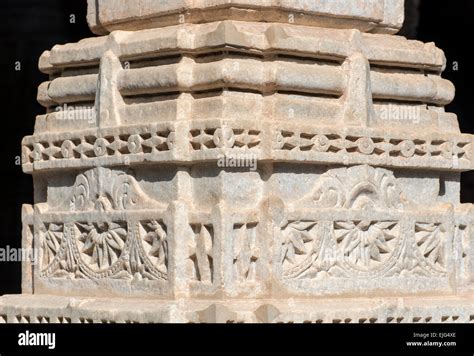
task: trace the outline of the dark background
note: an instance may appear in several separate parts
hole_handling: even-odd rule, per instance
[[[86,0],[2,0],[0,4],[0,80],[2,108],[0,149],[2,161],[0,167],[2,184],[0,218],[0,248],[21,246],[21,205],[25,203],[29,204],[33,203],[33,188],[31,176],[22,173],[21,166],[15,164],[16,158],[22,154],[20,144],[22,137],[33,134],[35,116],[44,112],[43,108],[36,102],[37,86],[48,78],[37,70],[38,59],[42,52],[49,49],[56,44],[75,42],[83,38],[92,36],[86,22]],[[455,101],[447,107],[447,111],[457,113],[462,132],[474,134],[473,89],[469,82],[474,79],[473,69],[469,62],[472,43],[471,32],[474,14],[474,0],[407,0],[407,16],[408,22],[402,33],[410,38],[415,38],[425,42],[432,42],[445,51],[448,63],[444,76],[455,84],[457,91]],[[21,264],[16,262],[1,262],[0,267],[0,294],[20,293],[21,273]],[[474,202],[474,174],[470,172],[462,174],[462,202]],[[455,61],[459,63],[459,70],[454,72],[451,64]],[[21,71],[15,71],[16,61],[21,61]],[[75,23],[70,23],[70,14],[75,14]]]

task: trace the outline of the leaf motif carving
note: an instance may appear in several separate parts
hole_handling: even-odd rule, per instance
[[[113,222],[106,222],[99,224],[77,224],[80,227],[81,233],[78,239],[83,243],[81,253],[90,258],[89,265],[92,266],[96,266],[98,270],[111,267],[119,258],[124,247],[127,234],[127,230],[123,228],[120,224]]]
[[[49,265],[57,255],[59,251],[60,247],[63,242],[63,225],[51,223],[50,224],[46,224],[42,239],[43,266]]]
[[[435,223],[417,223],[415,226],[415,238],[417,247],[426,261],[434,268],[444,271],[446,266],[445,253],[445,229],[443,224]]]
[[[284,275],[288,278],[297,276],[310,267],[318,251],[317,243],[319,242],[316,229],[317,223],[313,221],[294,221],[285,226],[282,231],[282,238],[280,254],[280,260],[283,267]]]
[[[340,221],[334,222],[334,237],[342,252],[343,257],[352,265],[363,270],[368,270],[377,267],[385,261],[392,253],[394,249],[393,242],[397,239],[398,235],[394,233],[397,223],[392,221],[370,222],[372,221]]]

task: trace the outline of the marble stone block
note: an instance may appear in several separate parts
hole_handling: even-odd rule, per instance
[[[474,169],[474,136],[460,133],[456,115],[443,108],[454,99],[455,87],[441,75],[446,65],[445,55],[437,46],[392,35],[402,26],[403,1],[378,0],[334,1],[212,0],[147,1],[89,0],[88,20],[93,31],[103,35],[55,47],[41,55],[39,69],[50,76],[38,89],[38,99],[46,113],[37,117],[33,134],[22,140],[23,171],[34,176],[35,204],[23,206],[23,246],[39,250],[39,261],[24,262],[23,295],[0,297],[0,319],[9,322],[376,322],[466,322],[474,320],[474,207],[460,202],[460,173]]]

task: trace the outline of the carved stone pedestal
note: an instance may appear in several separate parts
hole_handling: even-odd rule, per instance
[[[454,97],[454,85],[440,77],[446,62],[443,52],[434,46],[392,35],[402,25],[403,1],[363,0],[343,1],[155,1],[105,1],[90,1],[89,20],[94,31],[104,35],[56,47],[40,56],[40,69],[51,77],[39,87],[38,99],[48,112],[37,117],[34,135],[23,139],[23,169],[34,177],[35,205],[23,207],[23,246],[39,250],[40,260],[25,263],[23,277],[24,295],[0,297],[0,319],[10,322],[468,322],[474,319],[473,279],[474,207],[459,202],[460,173],[474,168],[474,139],[460,133],[456,116],[443,109]]]

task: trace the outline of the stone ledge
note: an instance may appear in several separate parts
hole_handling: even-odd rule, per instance
[[[130,61],[131,67],[136,59],[145,59],[182,52],[199,54],[211,50],[225,50],[225,48],[260,54],[285,54],[310,58],[320,58],[338,60],[351,56],[355,52],[361,52],[373,64],[392,66],[399,69],[403,67],[422,69],[426,69],[432,72],[440,72],[446,64],[444,53],[432,43],[424,43],[399,36],[363,33],[353,29],[344,30],[301,26],[279,23],[252,23],[228,20],[218,22],[199,24],[189,24],[158,29],[139,31],[116,31],[107,36],[87,38],[75,43],[54,46],[50,51],[45,51],[39,61],[39,69],[45,73],[54,73],[74,67],[99,65],[100,58],[108,50],[112,50],[117,57],[124,61]]]
[[[404,0],[351,0],[349,4],[346,0],[314,0],[310,1],[300,0],[261,0],[257,1],[247,0],[151,0],[89,0],[87,20],[92,31],[98,34],[103,34],[114,30],[139,29],[162,27],[184,23],[210,22],[225,19],[233,19],[256,22],[290,22],[295,25],[342,28],[356,28],[364,32],[395,33],[401,28],[404,18]]]
[[[189,322],[204,323],[281,323],[440,323],[474,323],[474,299],[471,293],[459,296],[402,298],[393,297],[381,298],[355,298],[264,300],[166,300],[68,297],[48,295],[7,295],[0,298],[0,322],[15,323],[160,323],[164,322],[183,323]]]
[[[304,123],[298,124],[282,121],[223,120],[210,120],[165,122],[157,124],[115,127],[71,132],[46,133],[25,137],[22,144],[23,170],[29,172],[66,168],[87,168],[99,165],[110,166],[128,166],[142,163],[155,164],[159,163],[190,164],[216,161],[223,155],[251,155],[259,161],[327,164],[336,165],[368,164],[385,167],[461,171],[473,169],[474,144],[472,135],[443,132],[432,130],[421,133],[391,129],[389,134],[384,128],[325,126]]]

